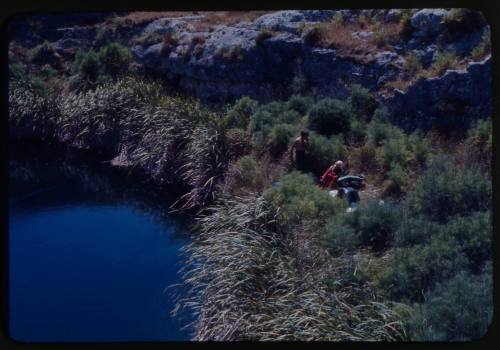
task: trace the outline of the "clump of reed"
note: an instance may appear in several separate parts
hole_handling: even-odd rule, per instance
[[[363,299],[365,303],[354,302],[356,292],[363,292],[362,288],[339,289],[333,292],[324,281],[319,280],[313,270],[299,267],[293,253],[294,249],[293,235],[280,233],[275,231],[276,215],[269,208],[264,199],[252,193],[244,196],[223,198],[208,209],[198,218],[199,232],[184,250],[189,257],[187,267],[184,271],[184,281],[191,289],[187,296],[179,301],[173,312],[174,316],[187,307],[197,316],[194,338],[198,340],[264,340],[383,341],[406,339],[405,330],[397,315],[388,306],[374,300]]]
[[[28,84],[12,81],[9,90],[9,124],[14,135],[24,135],[56,140],[74,147],[93,150],[111,159],[118,157],[134,167],[140,168],[157,180],[164,181],[182,181],[192,189],[182,199],[182,209],[187,209],[206,204],[215,197],[214,190],[226,167],[228,153],[225,141],[225,125],[220,122],[223,118],[217,114],[209,111],[193,99],[164,95],[162,87],[159,83],[130,77],[102,83],[94,89],[79,92],[47,93],[37,91]]]

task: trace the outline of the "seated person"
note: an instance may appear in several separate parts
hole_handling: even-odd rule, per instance
[[[338,161],[328,168],[320,178],[319,182],[319,186],[323,189],[327,189],[332,188],[332,185],[336,187],[336,183],[342,171],[343,163],[342,161]]]

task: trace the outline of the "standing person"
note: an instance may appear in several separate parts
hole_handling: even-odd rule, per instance
[[[308,151],[310,147],[309,134],[306,130],[302,130],[299,137],[297,137],[291,147],[290,152],[290,158],[293,165],[294,163],[293,154],[295,150],[295,166],[297,170],[303,171],[307,171],[308,166],[307,161]]]

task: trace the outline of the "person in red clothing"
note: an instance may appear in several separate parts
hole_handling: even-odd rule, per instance
[[[336,185],[337,180],[339,177],[343,167],[343,162],[339,160],[329,167],[320,178],[319,182],[319,186],[324,189],[328,189]]]

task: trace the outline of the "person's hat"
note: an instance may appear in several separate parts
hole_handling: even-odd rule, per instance
[[[336,166],[342,167],[344,166],[344,162],[340,160],[339,160],[334,163],[334,167],[338,167]]]

